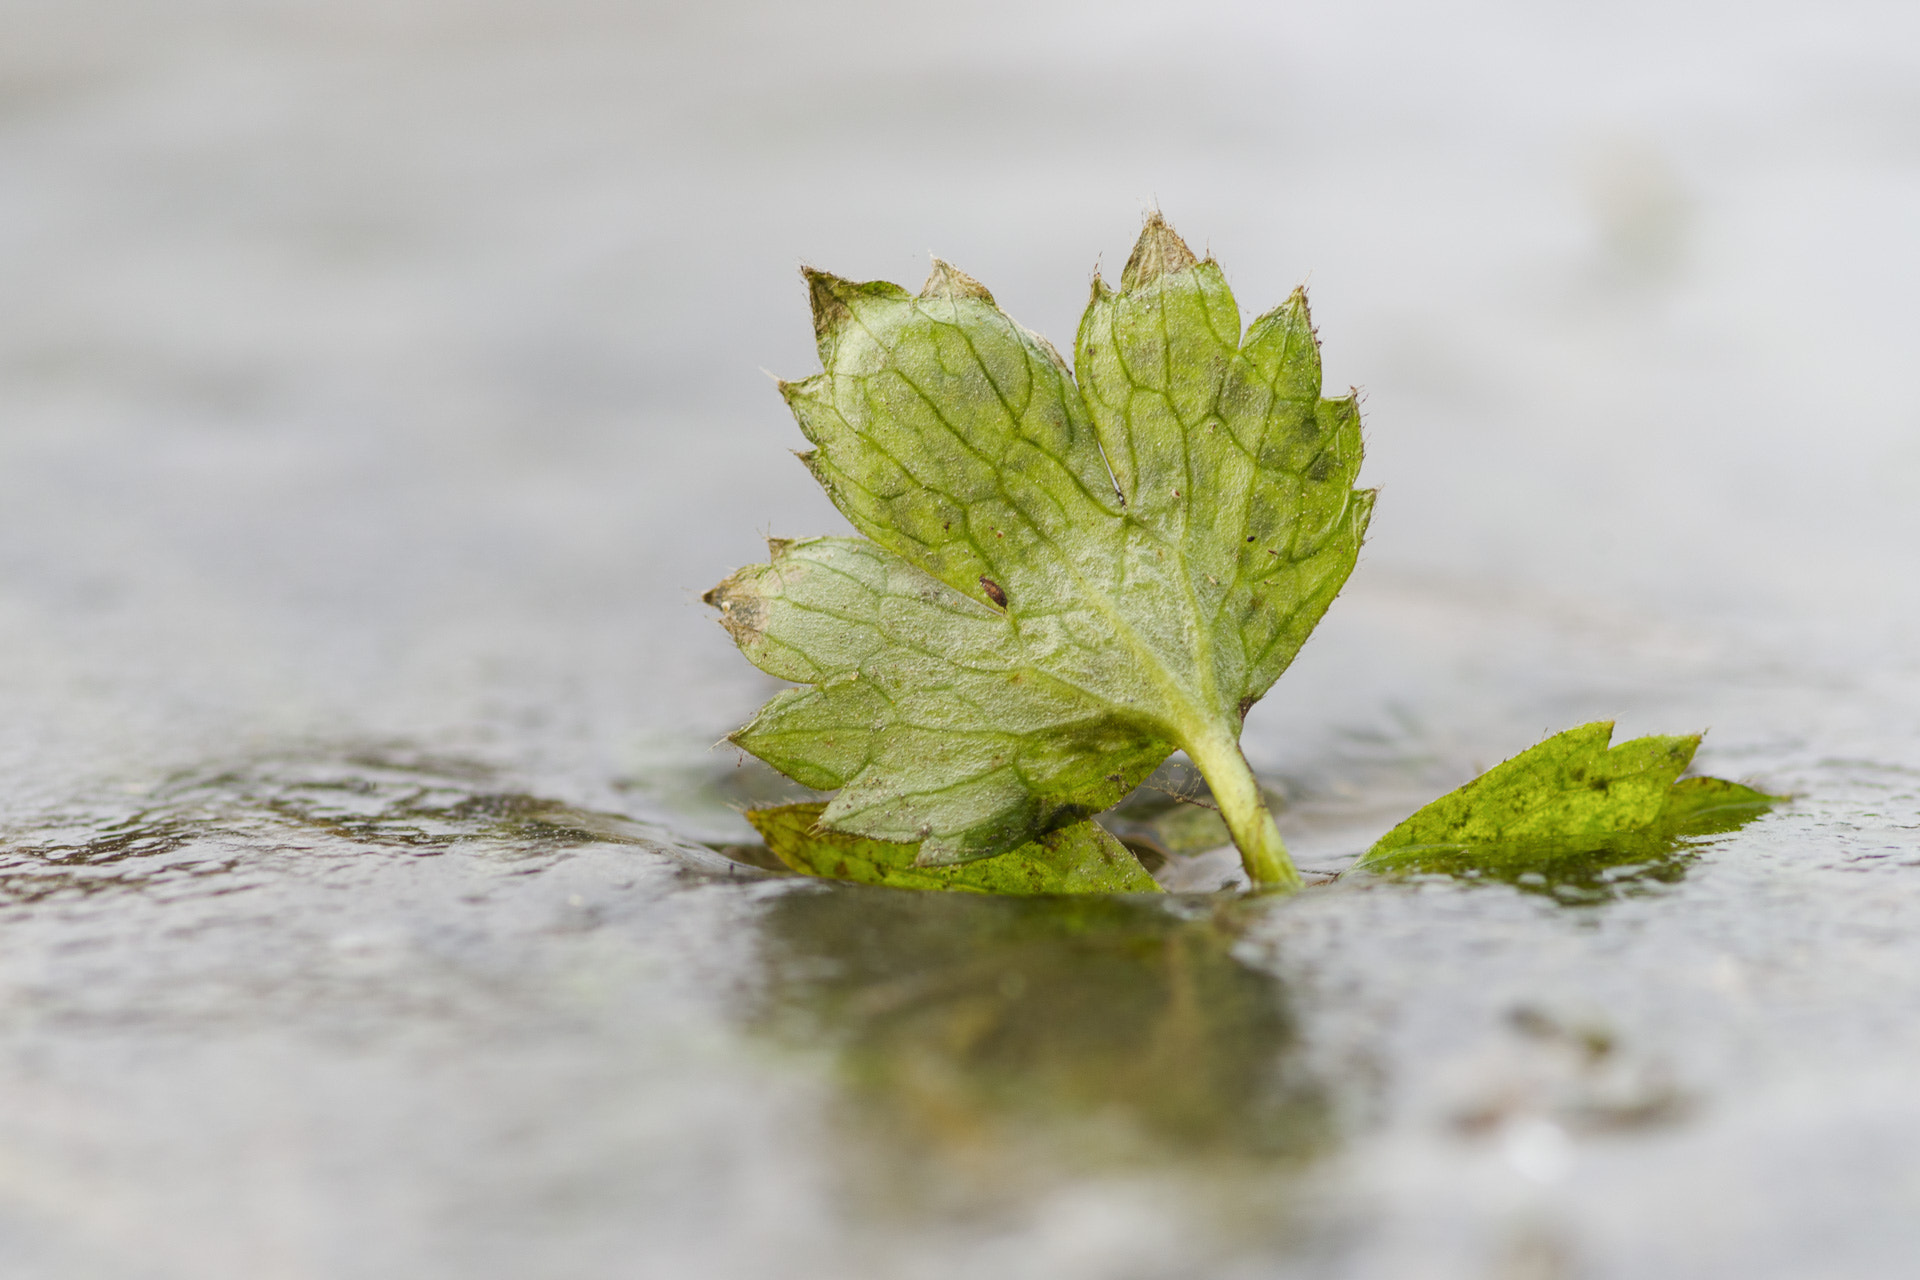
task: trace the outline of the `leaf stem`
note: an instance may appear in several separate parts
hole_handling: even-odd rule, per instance
[[[1296,891],[1304,884],[1285,847],[1276,824],[1267,807],[1258,784],[1236,740],[1224,734],[1208,736],[1193,735],[1184,745],[1188,755],[1207,781],[1241,856],[1245,868],[1255,887]]]

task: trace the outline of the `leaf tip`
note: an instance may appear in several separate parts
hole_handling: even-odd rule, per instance
[[[1195,265],[1198,260],[1187,245],[1156,210],[1150,213],[1122,274],[1122,288],[1129,291],[1141,288],[1162,276],[1187,269]]]
[[[804,264],[801,271],[807,286],[817,344],[821,347],[824,359],[834,336],[851,319],[851,311],[843,296],[843,291],[848,283],[841,278]]]
[[[962,298],[978,299],[990,306],[996,306],[991,293],[981,282],[936,256],[932,261],[932,269],[918,296],[922,300],[941,300],[952,301]]]
[[[1305,333],[1308,342],[1316,353],[1319,349],[1318,333],[1313,324],[1310,301],[1306,284],[1295,287],[1281,308],[1296,329]]]
[[[1364,541],[1374,510],[1379,492],[1377,488],[1351,490],[1348,512],[1355,537]]]
[[[837,487],[829,464],[818,449],[803,451],[794,451],[794,456],[799,460],[830,498],[837,502]]]
[[[741,649],[749,649],[763,637],[767,619],[767,604],[764,595],[746,585],[745,580],[754,570],[750,567],[735,572],[702,595],[702,601],[720,612],[720,622]],[[740,730],[728,738],[737,746]]]

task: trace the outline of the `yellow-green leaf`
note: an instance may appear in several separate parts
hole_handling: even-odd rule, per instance
[[[902,888],[956,890],[1014,895],[1159,892],[1156,883],[1118,840],[1089,821],[1049,831],[1034,841],[1001,854],[957,865],[916,866],[917,846],[837,833],[818,825],[825,806],[816,802],[749,810],[746,816],[781,863],[801,874]]]
[[[1609,748],[1613,723],[1599,721],[1563,732],[1506,761],[1466,785],[1429,804],[1385,834],[1355,866],[1370,871],[1481,872],[1512,876],[1570,858],[1619,862],[1654,857],[1670,849],[1677,838],[1734,829],[1783,799],[1734,782],[1710,778],[1679,778],[1700,743],[1699,735],[1642,737]]]

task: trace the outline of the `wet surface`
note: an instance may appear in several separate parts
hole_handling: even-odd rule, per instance
[[[1920,1248],[1920,1021],[1920,403],[1910,376],[1920,183],[1910,17],[1895,6],[1556,15],[1365,6],[1328,14],[1043,6],[911,20],[881,8],[227,4],[17,4],[0,51],[0,893],[0,1273],[25,1277],[1393,1277],[1899,1276]],[[1056,341],[1071,332],[1096,255],[1117,263],[1152,199],[1223,261],[1249,315],[1309,278],[1332,384],[1361,383],[1380,515],[1349,589],[1247,732],[1311,890],[1290,900],[1240,899],[1236,862],[1176,769],[1112,820],[1178,894],[1058,904],[822,886],[753,866],[739,806],[809,797],[713,745],[769,693],[696,599],[761,542],[844,527],[784,451],[800,441],[762,374],[814,368],[796,262],[917,283],[930,244]],[[1625,736],[1710,729],[1696,767],[1794,797],[1745,828],[1520,875],[1331,878],[1412,809],[1553,731],[1605,717]]]

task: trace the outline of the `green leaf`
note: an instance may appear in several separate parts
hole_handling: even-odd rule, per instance
[[[781,863],[801,874],[901,888],[959,890],[1003,894],[1154,893],[1159,887],[1119,841],[1091,822],[1077,823],[1045,833],[1035,841],[995,856],[958,865],[925,867],[915,865],[917,846],[842,834],[818,826],[825,805],[806,803],[747,811],[746,816]]]
[[[1597,722],[1565,731],[1506,761],[1466,785],[1428,805],[1384,835],[1355,866],[1368,871],[1485,872],[1509,878],[1571,859],[1582,868],[1657,857],[1671,850],[1680,837],[1732,830],[1783,800],[1737,783],[1710,778],[1679,779],[1700,743],[1699,735],[1642,737],[1609,748],[1613,723]]]
[[[1302,292],[1241,331],[1237,308],[1218,265],[1197,259],[1157,215],[1150,219],[1115,292],[1096,277],[1070,372],[1057,350],[1004,315],[981,284],[938,261],[921,293],[807,271],[823,373],[781,388],[814,449],[802,459],[864,538],[773,542],[770,563],[742,569],[706,595],[748,657],[770,673],[806,686],[777,696],[732,740],[807,786],[839,790],[821,820],[844,833],[919,846],[922,865],[994,856],[1114,804],[1177,747],[1205,774],[1255,882],[1299,883],[1237,742],[1244,714],[1289,664],[1354,567],[1374,496],[1352,487],[1363,453],[1355,398],[1322,399],[1317,345]]]
[[[1660,825],[1663,832],[1675,835],[1699,835],[1723,833],[1737,829],[1788,798],[1767,794],[1742,784],[1714,778],[1696,777],[1679,779],[1669,794]]]

